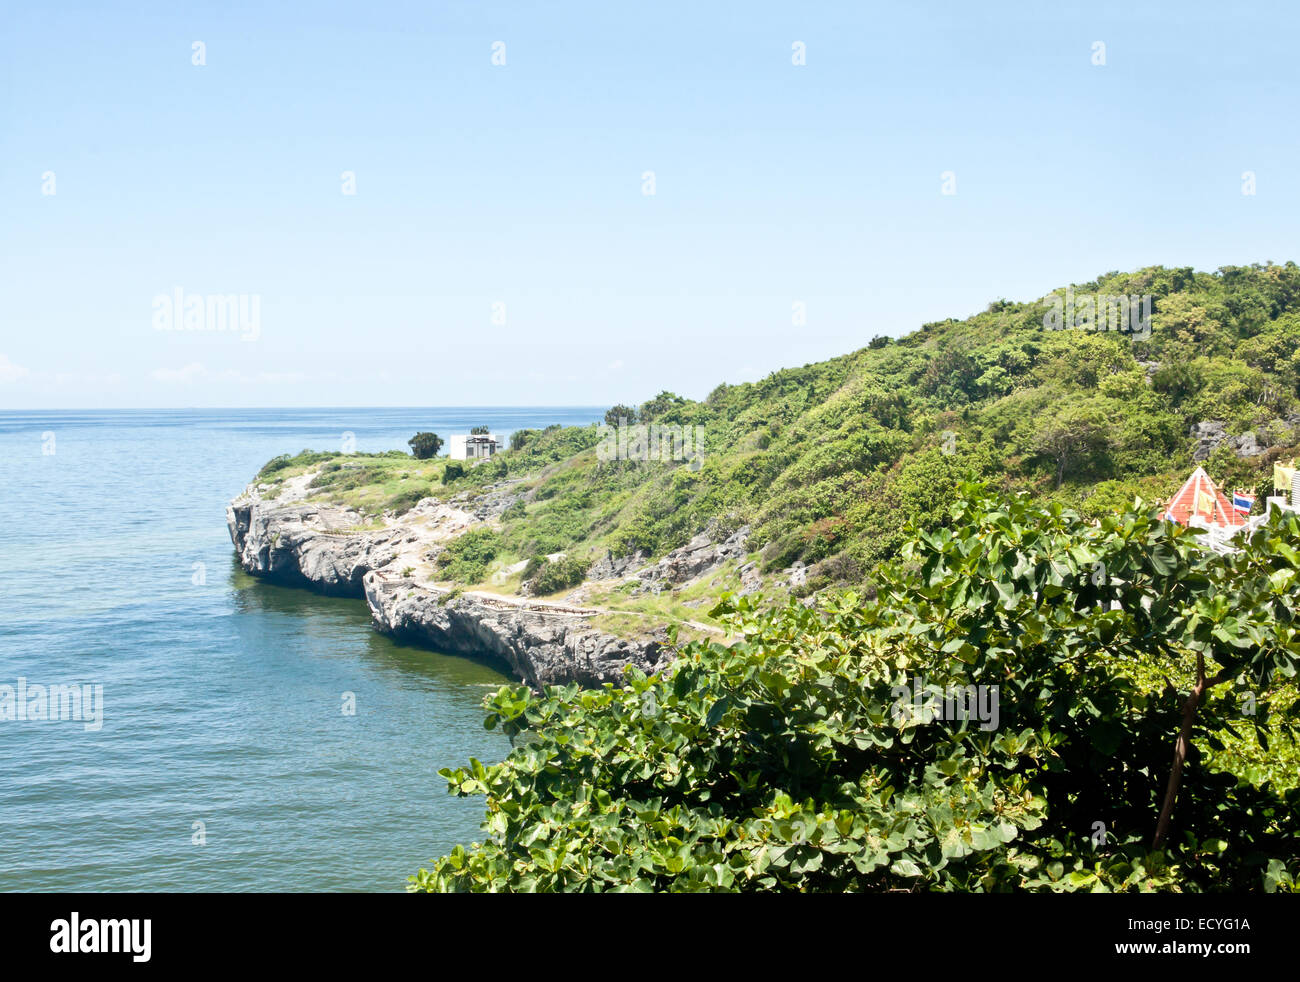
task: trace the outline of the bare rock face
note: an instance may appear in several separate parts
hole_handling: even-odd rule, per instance
[[[752,593],[761,588],[763,580],[756,562],[749,562],[739,567],[738,571],[741,579],[741,589],[737,592],[742,596]]]
[[[377,534],[345,534],[326,531],[321,527],[323,517],[319,510],[305,506],[268,509],[246,502],[228,507],[228,524],[240,563],[246,571],[286,585],[307,586],[328,594],[360,596],[362,578],[366,572],[390,564],[396,557],[390,530]]]
[[[638,550],[634,555],[623,557],[614,557],[611,551],[606,556],[594,562],[587,574],[587,578],[594,581],[603,580],[620,579],[629,575],[638,567],[644,564],[647,556],[644,551]]]
[[[592,628],[593,610],[479,593],[454,594],[409,578],[405,571],[428,567],[428,559],[465,530],[482,523],[473,513],[427,498],[402,516],[388,516],[377,528],[357,512],[308,502],[307,476],[289,481],[272,500],[261,486],[251,486],[227,507],[227,523],[240,565],[248,572],[283,584],[309,587],[330,595],[365,597],[378,629],[420,640],[442,650],[500,662],[519,679],[534,687],[575,682],[587,686],[621,682],[625,666],[633,665],[650,674],[667,664],[673,652],[657,639],[626,639]]]
[[[400,519],[392,519],[376,527],[355,511],[305,502],[306,484],[290,484],[274,499],[265,498],[262,488],[251,486],[227,507],[227,525],[241,566],[250,573],[289,585],[306,586],[327,594],[359,597],[363,595],[362,577],[369,571],[391,567],[397,570],[421,564],[446,541],[474,523],[474,517],[427,498]]]
[[[1193,459],[1197,462],[1207,460],[1217,448],[1225,443],[1232,447],[1237,456],[1243,458],[1255,456],[1264,452],[1268,444],[1260,439],[1255,432],[1248,432],[1235,437],[1228,435],[1225,422],[1217,420],[1208,420],[1192,425],[1189,435],[1197,441],[1193,453]]]
[[[1238,456],[1242,458],[1259,455],[1265,451],[1266,447],[1260,444],[1254,432],[1247,432],[1236,439],[1236,446],[1235,451]]]
[[[1225,423],[1218,420],[1209,420],[1194,424],[1190,429],[1189,435],[1197,442],[1193,452],[1193,459],[1197,461],[1203,461],[1209,458],[1215,449],[1228,438]]]
[[[464,492],[451,500],[451,504],[463,507],[467,511],[472,512],[476,518],[484,521],[501,515],[516,502],[526,500],[526,494],[518,488],[521,480],[508,480],[484,486],[474,497]]]
[[[584,686],[598,686],[605,683],[621,684],[626,666],[632,665],[649,674],[667,665],[672,651],[656,639],[624,639],[590,627],[592,612],[556,604],[530,603],[473,592],[458,594],[375,572],[364,577],[365,596],[377,626],[385,632],[414,639],[446,651],[493,659],[503,663],[518,678],[533,687],[574,682]]]
[[[672,551],[657,562],[636,571],[637,578],[652,589],[684,583],[720,566],[729,559],[740,558],[746,555],[746,544],[750,531],[749,526],[744,526],[733,533],[720,543],[712,542],[708,530],[696,536],[684,546]]]

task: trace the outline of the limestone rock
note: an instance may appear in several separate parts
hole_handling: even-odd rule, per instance
[[[624,666],[633,665],[648,673],[665,666],[672,649],[656,639],[624,639],[591,627],[594,610],[478,593],[453,594],[406,576],[406,569],[424,568],[455,537],[483,522],[473,513],[433,499],[424,499],[402,516],[391,517],[377,527],[355,511],[308,502],[307,482],[293,479],[269,498],[267,487],[251,486],[227,507],[227,524],[240,565],[250,573],[287,585],[306,586],[327,594],[366,598],[378,629],[415,638],[444,650],[501,662],[516,677],[533,686],[574,682],[589,686],[622,681]]]
[[[575,682],[588,687],[610,682],[620,685],[629,664],[649,674],[667,665],[672,650],[656,639],[623,639],[590,627],[591,612],[555,604],[525,603],[474,592],[457,594],[372,571],[364,579],[365,596],[377,626],[385,632],[422,641],[439,649],[498,660],[522,681],[534,687]]]
[[[1189,435],[1197,442],[1193,452],[1193,459],[1198,462],[1206,460],[1218,446],[1228,439],[1224,422],[1217,420],[1208,420],[1194,424],[1190,429]]]
[[[644,551],[638,550],[635,554],[624,557],[614,557],[612,552],[607,552],[606,556],[594,562],[587,574],[587,578],[593,581],[619,579],[626,577],[635,569],[645,563],[647,555]]]
[[[682,584],[716,568],[731,559],[744,557],[747,551],[746,544],[750,531],[749,526],[744,526],[730,535],[721,544],[712,542],[708,531],[701,533],[690,540],[686,545],[674,550],[655,563],[644,567],[635,573],[645,588],[656,592],[663,587]]]

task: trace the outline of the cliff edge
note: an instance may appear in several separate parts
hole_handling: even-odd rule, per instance
[[[426,643],[440,650],[502,662],[516,678],[534,687],[574,682],[588,687],[620,681],[628,664],[650,674],[667,664],[672,650],[658,638],[627,639],[592,627],[591,621],[601,610],[482,592],[449,590],[416,581],[409,573],[426,568],[448,542],[472,528],[492,521],[428,497],[401,515],[386,514],[377,519],[345,507],[310,501],[312,472],[285,481],[270,498],[265,485],[251,484],[227,508],[227,525],[240,565],[251,574],[285,585],[308,587],[329,595],[365,597],[378,630]]]

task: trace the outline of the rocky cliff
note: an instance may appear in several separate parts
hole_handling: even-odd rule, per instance
[[[364,576],[365,597],[378,627],[388,633],[415,639],[438,649],[501,661],[518,678],[534,687],[572,682],[590,686],[608,682],[619,683],[628,664],[650,674],[667,664],[672,650],[656,639],[624,639],[590,627],[594,610],[501,597],[475,592],[456,593],[375,571]]]
[[[261,486],[251,485],[227,507],[227,523],[240,565],[248,572],[284,584],[309,587],[331,595],[365,597],[379,630],[412,638],[446,651],[501,662],[519,679],[535,687],[573,682],[589,686],[619,681],[627,664],[651,673],[666,664],[672,650],[654,638],[626,639],[593,628],[590,622],[598,610],[475,592],[458,593],[415,581],[407,572],[426,568],[449,540],[482,521],[478,516],[430,498],[403,515],[374,520],[348,509],[324,506],[308,501],[310,474],[288,481],[269,499]]]

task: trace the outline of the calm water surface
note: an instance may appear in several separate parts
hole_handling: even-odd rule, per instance
[[[418,428],[449,434],[482,423],[502,434],[519,427],[592,422],[596,409],[472,409],[0,412],[0,685],[102,684],[104,716],[97,732],[73,721],[0,720],[0,890],[401,890],[407,876],[455,844],[478,838],[482,802],[447,796],[439,767],[503,756],[506,740],[482,728],[481,699],[505,677],[471,660],[396,644],[370,630],[366,604],[267,585],[243,574],[234,562],[224,518],[225,505],[274,454],[339,447],[348,432],[361,452],[402,448]],[[341,712],[345,692],[355,693],[355,717]]]

